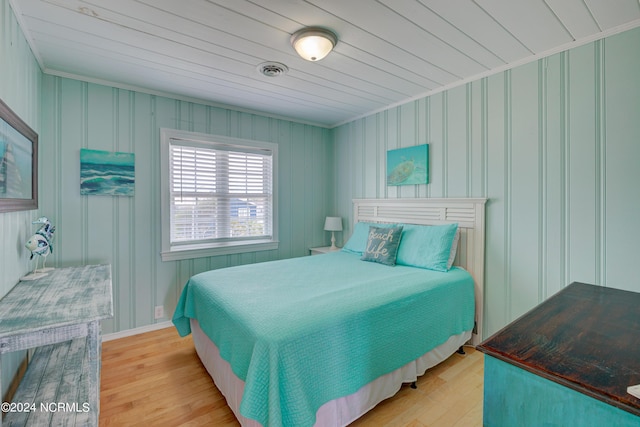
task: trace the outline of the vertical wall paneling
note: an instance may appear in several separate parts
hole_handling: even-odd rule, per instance
[[[399,143],[399,147],[403,148],[420,144],[421,142],[417,140],[417,127],[416,120],[417,108],[416,110],[417,103],[414,101],[401,106],[397,109],[398,115],[397,139]],[[399,186],[398,188],[400,197],[405,198],[416,198],[419,186]]]
[[[352,128],[353,136],[353,140],[356,141],[354,148],[353,167],[359,168],[364,172],[360,175],[355,177],[355,180],[353,184],[356,192],[362,197],[369,191],[370,187],[367,177],[374,169],[375,163],[371,164],[366,162],[367,157],[367,153],[375,143],[374,141],[367,142],[369,133],[369,125],[367,119],[359,122]]]
[[[508,299],[508,248],[506,239],[508,235],[505,225],[507,217],[506,169],[507,159],[506,140],[504,130],[505,126],[506,92],[506,74],[496,75],[486,79],[486,103],[487,111],[485,111],[487,139],[487,168],[487,190],[486,195],[489,199],[487,204],[486,221],[486,250],[485,283],[490,276],[494,282],[485,291],[485,312],[493,315],[485,315],[485,330],[496,330],[500,325],[504,325],[507,318],[507,310],[505,304]]]
[[[488,107],[488,78],[483,78],[480,82],[480,95],[479,99],[480,103],[476,106],[476,110],[480,110],[480,115],[476,114],[480,122],[478,132],[480,137],[476,139],[480,142],[480,156],[476,157],[480,159],[480,164],[477,169],[480,175],[479,177],[475,177],[474,182],[479,180],[479,190],[476,191],[485,198],[488,192],[488,159],[487,150],[489,138],[488,133],[488,117],[487,113]],[[476,194],[472,189],[472,194]]]
[[[561,195],[562,205],[560,210],[562,221],[562,231],[560,239],[560,245],[563,255],[561,256],[564,275],[561,279],[563,283],[568,283],[570,276],[570,263],[571,255],[570,236],[571,230],[569,223],[571,208],[569,201],[571,192],[570,183],[570,172],[571,168],[570,157],[570,143],[571,139],[570,118],[571,105],[570,92],[570,69],[569,52],[560,53],[561,60],[560,64],[561,86],[561,115],[559,116],[561,125],[561,137],[560,141],[562,158],[561,167],[560,187],[562,191]]]
[[[401,148],[399,137],[399,125],[398,121],[399,117],[399,107],[389,110],[385,117],[385,127],[387,142],[386,147],[387,151]],[[388,186],[386,183],[388,173],[385,162],[384,168],[380,172],[384,178],[384,184],[387,189],[387,194],[389,198],[398,198],[400,193],[398,186]],[[351,196],[348,200],[351,205]],[[352,174],[356,172],[356,170],[352,170]]]
[[[449,101],[449,96],[452,91],[447,91],[442,94],[441,99],[441,145],[442,155],[440,163],[441,165],[441,171],[439,183],[440,185],[440,194],[444,197],[448,197],[448,172],[449,150],[449,117],[448,113]]]
[[[334,153],[330,130],[275,119],[58,77],[45,75],[43,98],[42,156],[50,161],[46,169],[59,179],[44,182],[42,191],[51,196],[43,200],[42,210],[56,212],[59,237],[55,260],[58,266],[85,263],[110,263],[113,269],[114,319],[102,324],[105,333],[148,325],[171,317],[182,288],[190,276],[209,269],[307,255],[309,247],[327,245],[330,236],[322,230],[325,216],[336,214],[333,181],[329,176],[333,171]],[[278,207],[280,248],[272,251],[168,262],[160,261],[160,151],[159,130],[164,127],[274,142],[279,145]],[[134,197],[79,196],[79,152],[81,148],[135,153],[135,193]],[[155,306],[164,306],[165,319],[154,319]]]
[[[538,205],[540,198],[539,164],[540,124],[538,117],[539,85],[539,68],[535,62],[511,71],[510,89],[509,174],[507,181],[509,185],[509,252],[510,308],[515,313],[524,313],[535,306],[539,295],[539,264],[540,226]]]
[[[378,178],[379,163],[378,158],[379,153],[378,146],[379,141],[378,116],[374,115],[366,118],[363,122],[364,140],[370,142],[363,145],[363,162],[364,166],[363,185],[363,197],[368,198],[377,198],[380,185]]]
[[[0,0],[0,98],[23,120],[40,135],[39,147],[46,143],[42,140],[40,119],[41,70],[26,41],[8,1]],[[29,260],[29,254],[24,245],[29,236],[36,232],[36,227],[30,223],[40,215],[40,210],[0,213],[0,298],[8,293],[18,281],[20,277],[26,274],[34,268],[36,262]],[[3,398],[18,368],[25,356],[25,352],[17,352],[3,355],[0,373],[2,377],[2,390],[0,390],[0,398]],[[39,173],[39,185],[52,177]],[[47,199],[49,195],[39,192],[39,204],[41,208],[43,199]],[[40,164],[48,160],[40,157]],[[46,265],[51,265],[51,256]]]
[[[444,197],[443,188],[443,184],[445,171],[444,166],[445,150],[444,152],[446,133],[445,135],[443,123],[445,119],[443,107],[446,103],[444,99],[445,93],[440,93],[429,98],[429,110],[430,114],[427,119],[430,132],[429,160],[430,164],[429,179],[430,197]]]
[[[291,130],[293,137],[291,144],[291,155],[289,164],[284,166],[289,168],[291,172],[291,193],[298,194],[298,198],[292,202],[305,207],[308,194],[305,193],[305,181],[303,178],[306,172],[305,165],[305,147],[303,139],[304,129],[304,125],[295,124],[291,124]],[[291,215],[291,223],[294,229],[299,231],[291,235],[292,248],[291,249],[292,253],[302,253],[304,250],[305,228],[305,218],[301,215]]]
[[[292,146],[293,142],[290,130],[291,126],[289,123],[278,123],[279,159],[280,168],[279,181],[279,216],[281,224],[292,224],[293,207],[296,202],[292,195],[294,176],[290,167],[288,167],[292,161]],[[284,227],[279,230],[280,242],[278,252],[278,257],[285,257],[292,252],[292,240],[291,229],[288,227]]]
[[[513,281],[512,272],[512,202],[512,183],[513,159],[512,140],[513,136],[512,109],[512,70],[505,71],[504,88],[504,108],[502,112],[504,116],[503,140],[504,152],[504,163],[503,167],[504,173],[503,190],[504,202],[504,222],[503,226],[504,252],[504,271],[503,278],[505,285],[505,315],[509,320],[513,317],[512,313],[513,309],[512,298]]]
[[[130,323],[131,327],[137,327],[150,323],[155,301],[153,292],[156,276],[154,265],[157,255],[152,249],[154,244],[159,244],[154,237],[154,216],[150,214],[149,206],[153,206],[153,191],[155,178],[153,162],[145,159],[150,159],[157,143],[153,139],[156,122],[156,109],[154,96],[136,93],[131,93],[133,106],[129,118],[132,128],[132,147],[135,147],[135,195],[133,200],[132,217],[133,226],[130,238],[132,250],[130,261],[133,267],[133,280],[128,292],[133,296],[131,300],[124,302],[124,305],[133,316]],[[117,330],[124,330],[128,327],[117,318],[113,320],[120,323]],[[119,293],[124,294],[125,286]]]
[[[467,176],[465,192],[465,197],[471,195],[474,179],[480,184],[482,181],[482,176],[476,176],[476,171],[480,168],[474,167],[474,158],[478,155],[477,144],[478,139],[474,138],[481,135],[480,129],[476,125],[480,123],[475,119],[474,111],[478,111],[477,105],[478,99],[478,84],[470,83],[466,85],[466,119],[465,134],[467,158],[466,157],[465,168],[468,172]]]
[[[538,62],[538,110],[537,114],[538,124],[538,184],[539,188],[537,204],[538,230],[539,230],[538,245],[538,272],[537,276],[538,280],[538,293],[536,301],[543,301],[546,297],[547,260],[545,256],[545,252],[547,247],[547,219],[545,214],[547,210],[546,201],[547,180],[546,163],[548,144],[547,117],[546,111],[547,107],[548,86],[547,83],[547,71],[548,61],[546,58]]]
[[[570,276],[576,280],[592,283],[596,283],[596,248],[597,220],[595,212],[597,204],[596,195],[596,136],[595,117],[596,105],[595,54],[594,44],[571,50],[569,57],[570,62],[569,75],[570,86],[569,93],[570,100],[569,123],[571,138],[569,142],[569,158],[570,168],[568,177],[570,185],[569,203],[570,207],[569,225],[570,229]]]
[[[471,117],[470,111],[471,107],[469,89],[470,85],[464,85],[448,92],[446,107],[443,108],[444,118],[445,143],[443,149],[445,157],[443,162],[444,166],[443,194],[447,197],[465,197],[469,195],[469,162],[471,154],[469,133],[471,129],[469,121]]]
[[[562,107],[563,91],[561,64],[562,54],[550,58],[546,58],[541,76],[544,95],[541,95],[540,119],[543,133],[542,140],[544,145],[541,154],[541,185],[543,190],[539,208],[539,212],[542,222],[540,251],[539,256],[541,261],[540,274],[542,293],[539,299],[544,300],[561,289],[561,284],[565,282],[563,264],[564,251],[563,218],[563,193],[564,189],[562,167],[564,158],[563,147],[563,111]]]
[[[640,169],[636,166],[640,153],[640,83],[636,75],[640,65],[640,28],[629,31],[528,64],[343,125],[333,131],[337,159],[350,158],[352,163],[339,162],[338,175],[343,182],[360,183],[378,178],[377,197],[487,197],[485,291],[485,334],[491,334],[574,280],[640,291],[633,268],[640,232],[634,225],[640,206]],[[430,143],[430,185],[387,187],[381,161],[390,149],[419,144],[422,137]],[[351,199],[362,196],[361,186],[338,185],[335,191],[339,214],[346,218],[351,217]],[[374,187],[363,187],[368,198]]]
[[[604,57],[602,73],[603,90],[602,95],[605,128],[601,130],[606,142],[602,145],[603,215],[603,231],[605,237],[601,243],[602,249],[606,255],[605,284],[609,286],[638,291],[638,280],[632,277],[630,272],[637,263],[640,228],[634,225],[640,211],[640,185],[638,185],[638,159],[640,159],[640,120],[638,120],[640,108],[640,84],[638,84],[638,70],[640,70],[640,56],[638,52],[640,44],[640,31],[629,31],[604,41]]]
[[[424,115],[420,116],[420,120],[424,120],[425,126],[425,142],[429,144],[429,182],[431,182],[431,177],[433,161],[432,159],[433,143],[432,131],[431,114],[431,98],[424,98]],[[431,185],[426,184],[425,186],[425,190],[424,197],[431,197]]]
[[[595,170],[596,174],[595,191],[596,209],[595,213],[596,217],[596,227],[595,244],[597,249],[595,262],[596,270],[595,274],[597,283],[604,285],[606,281],[606,211],[605,207],[606,187],[606,110],[604,104],[604,100],[606,96],[604,83],[605,75],[605,43],[601,40],[594,43],[595,51],[595,117],[596,159]]]

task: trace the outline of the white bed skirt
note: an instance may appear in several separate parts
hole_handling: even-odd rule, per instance
[[[328,402],[319,408],[316,414],[316,427],[340,427],[348,425],[367,412],[382,401],[396,394],[404,383],[414,382],[430,368],[445,360],[471,338],[471,330],[461,334],[450,337],[445,343],[406,365],[365,385],[355,393]],[[221,358],[217,346],[204,334],[196,320],[191,319],[191,325],[194,344],[198,355],[218,388],[226,398],[228,404],[243,427],[261,427],[260,422],[241,416],[239,409],[245,382],[234,375],[228,362]]]

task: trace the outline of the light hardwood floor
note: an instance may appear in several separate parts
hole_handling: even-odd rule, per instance
[[[195,426],[238,427],[238,423],[196,355],[191,337],[180,338],[173,327],[130,337],[104,342],[102,357],[100,426]],[[455,354],[441,364],[433,368],[418,380],[418,389],[412,389],[406,385],[393,397],[381,403],[351,426],[421,427],[425,426],[444,427],[460,426],[465,427],[482,426],[483,362],[482,354],[465,346],[466,355]]]

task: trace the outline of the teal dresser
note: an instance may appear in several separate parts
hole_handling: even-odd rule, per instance
[[[483,422],[486,427],[566,426],[595,427],[640,427],[640,400],[627,393],[627,386],[640,384],[640,294],[626,291],[580,283],[573,283],[483,342],[477,349],[485,353]]]

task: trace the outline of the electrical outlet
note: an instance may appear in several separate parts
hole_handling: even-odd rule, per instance
[[[164,307],[162,306],[156,306],[155,309],[154,319],[156,320],[160,319],[164,317]]]

